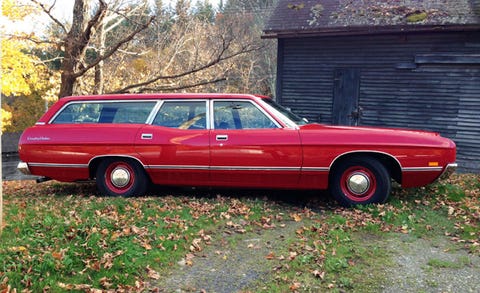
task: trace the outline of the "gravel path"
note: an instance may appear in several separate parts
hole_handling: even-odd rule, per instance
[[[286,221],[285,226],[266,230],[262,229],[255,233],[232,235],[225,235],[226,237],[207,248],[203,255],[194,257],[192,267],[180,262],[179,268],[165,278],[158,281],[154,286],[162,292],[209,292],[224,293],[237,292],[253,284],[263,280],[272,269],[272,262],[265,257],[272,252],[277,253],[287,246],[286,235],[294,235],[296,230],[301,227],[302,222]]]
[[[450,241],[446,238],[440,238],[433,240],[418,239],[407,236],[398,238],[389,240],[387,246],[393,256],[395,267],[387,268],[386,272],[387,284],[383,288],[385,293],[408,292],[480,292],[480,257],[469,254],[464,250],[457,247]]]
[[[272,268],[272,262],[265,257],[272,251],[278,255],[280,250],[288,245],[287,240],[303,223],[290,221],[285,223],[285,227],[279,227],[268,230],[260,230],[256,233],[229,235],[212,245],[193,259],[193,264],[189,266],[182,262],[168,275],[153,284],[152,289],[162,292],[237,292],[263,281],[268,281],[268,275]],[[383,293],[412,292],[444,293],[449,292],[480,292],[480,257],[472,255],[444,237],[433,240],[420,239],[407,235],[400,235],[389,238],[371,239],[366,245],[374,245],[386,250],[394,265],[386,268],[382,274],[385,283],[380,285],[378,291]]]

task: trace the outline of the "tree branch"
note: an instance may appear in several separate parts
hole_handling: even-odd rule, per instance
[[[55,17],[51,14],[51,12],[56,3],[56,1],[54,1],[52,5],[48,8],[42,3],[36,0],[29,0],[32,2],[38,5],[49,17],[51,19],[58,25],[59,25],[64,32],[66,34],[68,31],[66,27]]]
[[[165,76],[157,76],[151,79],[144,82],[139,83],[130,85],[121,89],[114,91],[116,93],[128,92],[129,90],[146,86],[160,80],[181,78],[182,77],[201,71],[211,67],[221,62],[235,57],[244,54],[255,51],[259,49],[259,47],[253,47],[249,48],[247,47],[243,47],[238,51],[224,57],[225,50],[229,47],[224,44],[221,51],[217,57],[208,63],[204,65],[181,73],[173,75]]]
[[[90,40],[92,36],[92,35],[95,31],[102,23],[104,17],[105,17],[107,9],[107,4],[102,0],[98,0],[99,2],[99,7],[97,11],[93,17],[88,22],[87,26],[84,31],[81,37],[81,39],[86,40]],[[88,41],[85,43],[88,44]]]
[[[59,60],[63,60],[64,58],[65,57],[55,57],[50,59],[42,60],[34,62],[35,65],[41,64],[45,64]]]
[[[109,58],[110,57],[123,45],[127,43],[133,39],[139,32],[147,28],[153,20],[154,20],[155,16],[152,16],[147,22],[143,24],[111,48],[103,55],[98,57],[91,63],[75,73],[74,77],[79,77],[86,73],[89,70],[97,65],[102,61]]]
[[[196,87],[204,85],[213,84],[227,80],[227,78],[223,77],[212,80],[201,81],[197,83],[174,87],[163,86],[155,87],[147,87],[141,88],[137,91],[138,93],[151,92],[172,91],[177,91]],[[115,91],[117,92],[113,92],[110,94],[126,93],[128,92],[123,92]]]

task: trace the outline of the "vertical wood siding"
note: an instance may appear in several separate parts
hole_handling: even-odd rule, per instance
[[[360,70],[360,87],[359,104],[364,110],[359,125],[395,127],[432,130],[452,139],[458,144],[458,160],[462,171],[480,173],[480,60],[475,59],[480,55],[480,32],[443,33],[356,36],[344,37],[305,38],[279,39],[279,46],[278,86],[277,97],[281,103],[310,120],[330,124],[332,120],[333,75],[336,68],[356,68]],[[444,56],[467,56],[461,62],[443,63],[419,61],[423,55]],[[415,56],[419,57],[415,63]]]

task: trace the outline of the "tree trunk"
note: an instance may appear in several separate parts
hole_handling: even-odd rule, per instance
[[[60,98],[73,95],[77,78],[75,74],[81,61],[84,57],[86,45],[89,41],[84,38],[85,27],[87,26],[87,18],[89,14],[88,4],[83,0],[75,0],[73,12],[72,26],[65,39],[64,40],[64,45],[65,55],[61,67],[61,86],[59,96]]]
[[[77,78],[72,76],[71,74],[65,74],[67,73],[64,68],[61,75],[61,85],[60,89],[59,98],[61,98],[73,95],[74,91],[74,87]],[[63,65],[62,63],[62,67],[63,69]]]
[[[64,59],[61,66],[61,86],[59,96],[60,98],[72,95],[76,93],[75,89],[76,87],[77,79],[85,73],[85,66],[84,61],[87,48],[96,30],[100,24],[102,24],[107,8],[106,3],[102,0],[98,0],[99,4],[98,9],[91,19],[90,17],[89,0],[75,0],[73,11],[73,16],[71,28],[63,41],[65,53]]]

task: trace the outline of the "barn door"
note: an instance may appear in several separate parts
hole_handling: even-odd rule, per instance
[[[361,109],[358,102],[359,98],[360,78],[360,70],[358,69],[346,68],[348,69],[335,69],[334,74],[333,114],[333,119],[332,123],[335,125],[358,125],[361,114]]]

